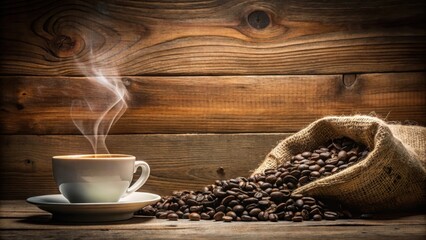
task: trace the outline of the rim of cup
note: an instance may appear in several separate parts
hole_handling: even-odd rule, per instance
[[[66,155],[54,156],[51,158],[56,159],[68,159],[72,160],[81,159],[85,160],[98,159],[135,159],[135,156],[126,154],[79,154],[73,155],[75,154],[71,155]]]

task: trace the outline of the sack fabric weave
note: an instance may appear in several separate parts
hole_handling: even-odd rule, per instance
[[[377,118],[368,116],[352,116],[350,117],[326,117],[312,123],[307,127],[282,141],[269,153],[253,174],[260,173],[266,169],[275,168],[282,163],[290,160],[293,155],[306,151],[311,151],[324,144],[330,139],[345,136],[365,145],[371,150],[368,156],[350,167],[332,175],[318,179],[296,189],[293,194],[300,194],[336,200],[349,207],[365,212],[377,212],[425,207],[426,201],[426,128],[418,126],[409,126],[389,124]]]

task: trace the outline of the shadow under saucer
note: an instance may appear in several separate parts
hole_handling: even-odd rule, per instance
[[[40,225],[47,225],[68,226],[72,225],[75,226],[98,225],[116,225],[131,224],[135,224],[146,223],[154,220],[156,217],[142,216],[138,216],[138,215],[126,220],[113,221],[93,222],[64,221],[60,219],[56,219],[50,214],[37,214],[39,215],[34,215],[27,217],[23,219],[19,219],[18,222],[22,223]]]

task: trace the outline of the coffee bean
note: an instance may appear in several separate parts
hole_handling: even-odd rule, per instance
[[[298,199],[295,203],[295,206],[299,208],[303,208],[301,207],[305,204],[304,203],[302,199]]]
[[[284,198],[284,194],[282,192],[276,191],[277,192],[272,192],[270,195],[270,199],[275,202],[277,203],[281,202]]]
[[[320,216],[321,212],[319,209],[320,208],[315,208],[313,209],[312,207],[310,208],[314,210],[311,210],[309,214],[311,215],[309,216],[313,216],[319,214]]]
[[[306,151],[308,152],[304,152],[300,155],[302,155],[302,157],[307,158],[311,156],[312,154],[313,153]]]
[[[319,172],[315,171],[314,171],[310,173],[310,177],[312,177],[316,178],[320,177],[321,174]]]
[[[184,214],[182,211],[178,210],[177,212],[176,210],[176,214],[178,215],[178,218],[182,218]]]
[[[327,220],[336,220],[338,218],[338,214],[335,212],[329,211],[325,211],[324,214],[324,218]]]
[[[337,164],[339,160],[336,158],[329,158],[331,159],[327,159],[325,162],[326,164],[335,165]]]
[[[310,211],[311,209],[310,205],[309,205],[305,203],[302,207],[302,209],[306,209],[306,210]]]
[[[237,197],[237,199],[241,201],[248,198],[250,197],[246,194],[239,194]]]
[[[217,190],[213,190],[213,194],[217,197],[222,198],[227,196],[227,193],[223,191],[219,190],[215,189]]]
[[[327,147],[321,146],[320,147],[320,151],[323,152],[327,152],[329,149]]]
[[[241,218],[242,221],[252,221],[252,217],[247,215],[242,215]]]
[[[173,211],[178,211],[180,207],[178,203],[172,203],[169,205],[169,209]]]
[[[287,211],[295,212],[297,209],[295,205],[287,205],[286,208]]]
[[[258,202],[260,208],[265,209],[270,206],[270,201],[268,200],[262,200]],[[284,194],[283,195],[284,197]]]
[[[321,159],[320,159],[316,161],[316,164],[320,166],[320,167],[324,167],[325,166],[325,162]]]
[[[346,164],[342,164],[344,165],[339,166],[339,169],[344,169],[348,167],[348,165]]]
[[[299,183],[302,185],[304,185],[309,182],[309,177],[308,176],[304,176],[299,179]]]
[[[293,189],[297,188],[297,184],[289,182],[289,183],[286,184],[288,189],[294,190]]]
[[[191,206],[190,208],[190,212],[200,212],[203,208],[203,206]]]
[[[259,198],[251,197],[253,198],[248,198],[243,200],[242,202],[244,205],[248,205],[254,203],[256,203],[257,204],[259,200],[257,199]],[[261,194],[260,199],[262,196]]]
[[[257,219],[261,221],[265,221],[269,219],[269,213],[265,211],[262,211],[258,214]]]
[[[331,155],[329,152],[323,152],[319,154],[319,157],[324,160],[328,159]],[[320,150],[323,151],[328,151],[328,149],[324,150]]]
[[[201,213],[200,218],[201,216],[201,219],[205,220],[209,220],[211,218],[209,214],[205,213]]]
[[[319,171],[321,168],[321,166],[316,164],[314,165],[309,166],[309,170],[312,171]]]
[[[171,213],[167,215],[167,219],[171,221],[177,221],[179,217],[178,216],[176,213]]]
[[[290,175],[294,176],[295,178],[299,178],[301,174],[301,171],[298,170],[294,170],[290,172]]]
[[[189,219],[192,221],[200,221],[201,217],[199,214],[194,212],[194,213],[189,214]]]
[[[224,222],[230,222],[234,219],[233,218],[229,216],[225,216],[222,218]]]
[[[316,201],[314,198],[310,197],[302,197],[302,201],[303,200],[305,204],[312,205],[313,205],[317,202]]]
[[[309,176],[311,172],[309,169],[308,170],[304,170],[301,172],[301,176]]]
[[[295,176],[290,175],[286,175],[283,179],[283,182],[287,184],[290,183],[297,184],[298,181],[297,178],[293,177]]]
[[[168,215],[168,213],[166,212],[160,212],[157,216],[157,218],[162,219],[166,219]]]
[[[227,206],[229,202],[236,199],[237,198],[233,195],[230,195],[226,197],[222,200],[221,205],[223,205]]]
[[[265,190],[269,188],[272,188],[272,184],[268,182],[264,182],[260,184],[260,188],[263,190]]]
[[[237,188],[239,188],[239,184],[237,183],[229,183],[228,186],[230,189]]]
[[[240,216],[244,210],[244,207],[241,205],[235,205],[233,208],[233,212],[234,212],[238,215]]]
[[[347,152],[347,157],[352,158],[353,157],[357,157],[358,154],[354,151],[350,150],[352,151]]]
[[[320,214],[317,214],[313,215],[312,219],[315,221],[321,221],[322,220],[322,216]]]
[[[347,152],[343,150],[342,150],[340,151],[339,151],[338,155],[338,159],[341,160],[346,160],[348,156]]]
[[[231,195],[236,196],[238,195],[238,193],[231,190],[227,190],[226,193],[227,195]]]
[[[285,210],[286,208],[287,203],[282,203],[280,204],[276,207],[275,212],[281,212]]]
[[[222,212],[218,212],[214,215],[213,219],[214,217],[214,220],[219,221],[223,220],[222,219],[225,215],[226,214]]]
[[[330,171],[336,167],[333,165],[328,164],[324,166],[324,167],[326,171]]]
[[[315,152],[313,153],[312,154],[310,158],[312,160],[316,160],[320,159],[320,154]]]
[[[262,210],[259,208],[253,208],[249,213],[249,215],[253,217],[254,216],[258,216],[258,215]]]
[[[186,202],[187,205],[190,206],[194,206],[198,205],[198,202],[196,200],[192,199],[188,199]]]
[[[204,195],[200,194],[198,194],[196,198],[197,203],[198,202],[202,202],[200,201],[204,200]]]
[[[235,213],[236,212],[230,211],[226,213],[226,216],[233,217],[231,218],[235,220],[237,218],[237,214]]]
[[[277,222],[278,220],[278,216],[275,214],[269,214],[269,221],[273,222]]]
[[[178,202],[177,202],[179,206],[181,206],[185,205],[185,201],[184,201],[181,199],[179,199]]]
[[[239,201],[237,200],[233,200],[228,203],[228,207],[234,208],[233,207],[239,204]]]
[[[267,182],[271,184],[274,184],[275,183],[277,179],[275,175],[271,175],[269,176],[264,180]]]
[[[284,210],[283,212],[277,212],[276,215],[277,215],[279,220],[284,220],[285,214]]]
[[[253,203],[251,204],[250,204],[246,206],[245,205],[245,209],[248,211],[252,211],[251,210],[258,207],[258,204],[257,203]]]
[[[316,165],[316,161],[312,160],[310,160],[305,163],[306,164],[310,166],[315,165]]]
[[[226,208],[224,205],[219,205],[216,209],[215,207],[215,211],[218,212],[225,212]]]
[[[225,180],[216,180],[213,184],[203,187],[201,191],[174,191],[172,196],[162,198],[159,202],[144,208],[138,212],[144,215],[154,216],[158,218],[174,220],[180,218],[185,218],[202,220],[214,219],[218,221],[225,220],[224,217],[232,219],[228,221],[252,221],[263,220],[275,221],[279,219],[291,221],[316,220],[327,219],[332,220],[342,217],[351,217],[350,212],[343,209],[338,212],[328,210],[324,212],[324,209],[341,209],[330,203],[325,204],[311,197],[306,197],[299,195],[290,196],[294,189],[324,176],[328,176],[355,164],[361,159],[366,157],[368,149],[364,146],[345,137],[331,140],[316,149],[295,155],[277,167],[265,170],[263,174],[258,174],[248,178],[241,177]]]
[[[309,169],[309,165],[305,164],[302,164],[298,166],[298,170],[303,171],[304,170],[308,170]]]

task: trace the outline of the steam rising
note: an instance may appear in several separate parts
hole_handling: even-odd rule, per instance
[[[111,74],[111,76],[104,76],[102,68],[92,66],[90,64],[90,69],[80,64],[79,63],[80,70],[86,75],[89,82],[86,84],[81,84],[87,88],[82,90],[84,97],[83,99],[76,99],[72,101],[71,111],[71,115],[73,122],[83,135],[88,139],[92,146],[94,153],[109,153],[108,149],[105,143],[106,138],[111,128],[120,118],[126,110],[128,106],[126,102],[128,98],[128,93],[126,88],[118,74]],[[112,69],[107,69],[110,74]]]

